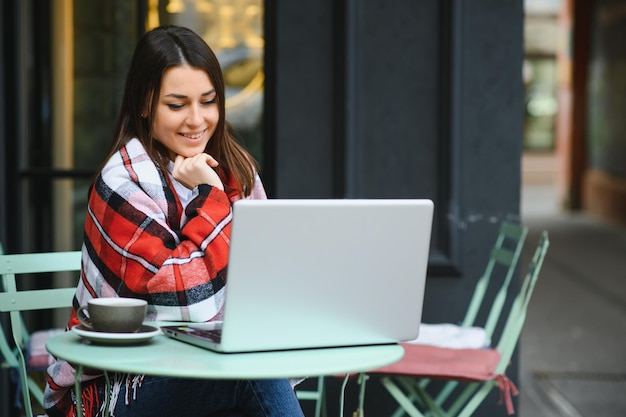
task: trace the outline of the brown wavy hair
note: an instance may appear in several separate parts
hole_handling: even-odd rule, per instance
[[[202,38],[190,29],[178,26],[170,25],[155,28],[142,36],[136,46],[128,72],[120,111],[111,146],[104,161],[105,162],[132,138],[138,138],[152,159],[166,176],[169,157],[167,149],[156,140],[152,132],[152,123],[160,93],[163,75],[167,69],[184,64],[206,71],[214,87],[219,113],[219,120],[215,131],[204,150],[219,162],[218,172],[227,193],[234,191],[243,196],[249,196],[254,186],[257,167],[256,161],[241,145],[236,142],[225,119],[225,90],[223,76],[219,62],[214,52]]]

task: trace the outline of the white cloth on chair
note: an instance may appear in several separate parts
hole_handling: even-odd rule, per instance
[[[462,327],[458,325],[446,323],[440,324],[433,324],[421,323],[418,338],[407,343],[421,344],[447,348],[460,349],[475,349],[486,348],[490,346],[490,340],[486,337],[486,333],[484,329],[479,327]]]

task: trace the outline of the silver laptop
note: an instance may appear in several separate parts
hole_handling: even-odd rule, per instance
[[[222,352],[241,352],[384,344],[417,339],[421,318],[433,213],[433,202],[425,199],[286,199],[265,200],[243,200],[235,202],[223,322],[195,324],[191,323],[161,327],[165,334],[179,340]]]

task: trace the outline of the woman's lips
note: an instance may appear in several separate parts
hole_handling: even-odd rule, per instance
[[[204,129],[203,131],[196,133],[181,133],[179,134],[189,139],[195,140],[196,139],[200,139],[204,134],[207,130],[208,129]]]

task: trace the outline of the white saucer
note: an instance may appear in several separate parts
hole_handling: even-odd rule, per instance
[[[142,325],[138,331],[134,333],[113,333],[99,332],[85,328],[81,325],[76,325],[71,329],[81,337],[95,343],[113,345],[126,345],[142,343],[147,341],[161,333],[161,329],[147,325]]]

